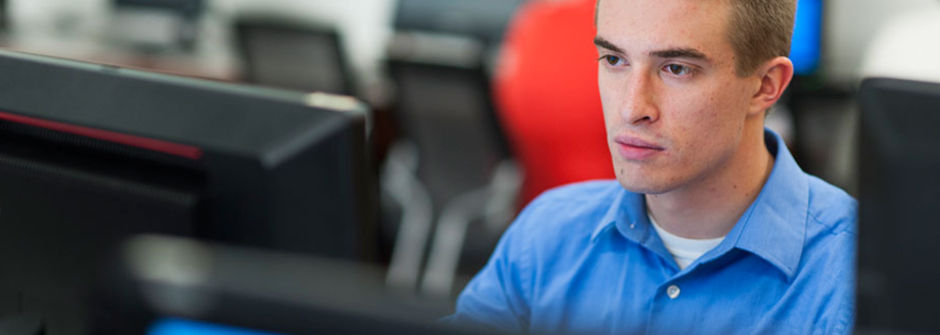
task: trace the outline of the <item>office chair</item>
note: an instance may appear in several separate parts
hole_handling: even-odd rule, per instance
[[[7,29],[9,24],[8,4],[8,0],[0,0],[0,31],[3,31]]]
[[[338,94],[355,95],[354,79],[343,48],[342,39],[334,27],[308,22],[296,22],[277,17],[237,17],[234,27],[240,53],[244,62],[244,78],[247,82],[268,86],[305,91],[319,91]]]
[[[423,293],[445,296],[449,294],[461,256],[473,255],[482,264],[514,212],[513,201],[519,178],[491,106],[489,80],[483,60],[487,48],[478,39],[414,33],[398,33],[390,45],[388,69],[397,93],[396,114],[406,140],[413,143],[412,159],[416,160],[412,185],[426,190],[433,210],[429,222],[404,224],[399,228],[399,238],[394,250],[388,278],[389,285],[414,290],[419,284]],[[482,243],[466,243],[468,227],[482,227],[485,232]],[[427,236],[433,236],[427,267],[422,273],[421,266],[426,259]],[[397,154],[391,153],[387,159],[394,163]],[[481,219],[485,222],[479,226],[471,224]],[[468,252],[466,245],[478,250]],[[407,207],[416,203],[403,203]]]
[[[539,1],[531,2],[522,7],[510,26],[499,57],[493,82],[496,110],[525,175],[519,209],[545,190],[565,184],[592,179],[611,179],[615,177],[611,163],[597,82],[597,52],[592,43],[595,34],[593,22],[595,0],[573,0],[569,1]]]

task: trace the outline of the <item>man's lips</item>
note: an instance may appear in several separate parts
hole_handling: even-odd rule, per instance
[[[652,142],[641,139],[637,137],[625,136],[617,136],[614,141],[618,144],[618,151],[623,158],[629,160],[642,160],[650,157],[665,150],[665,148]]]

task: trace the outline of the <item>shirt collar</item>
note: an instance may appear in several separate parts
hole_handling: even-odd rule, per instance
[[[600,234],[614,227],[625,237],[640,244],[648,238],[650,225],[646,214],[645,199],[643,195],[631,192],[621,188],[603,217],[595,228],[591,236],[592,241],[596,240]]]
[[[595,228],[591,236],[591,242],[596,241],[602,233],[615,229],[621,236],[654,252],[665,259],[672,259],[671,255],[652,228],[646,209],[645,198],[643,194],[634,193],[621,188],[605,214]]]
[[[775,158],[773,169],[760,193],[732,230],[727,237],[737,248],[748,251],[764,259],[782,271],[790,280],[795,273],[801,259],[804,242],[809,203],[809,181],[806,175],[798,165],[781,138],[770,130],[765,130],[765,143]]]
[[[716,258],[733,248],[738,248],[752,253],[762,258],[780,270],[790,279],[795,273],[802,255],[808,206],[808,180],[788,150],[782,139],[770,130],[765,129],[765,145],[775,157],[774,165],[771,173],[757,198],[745,212],[720,245],[702,257],[704,258]],[[649,245],[647,240],[651,237],[650,224],[646,215],[645,199],[642,194],[621,190],[615,198],[610,207],[595,228],[590,238],[594,242],[600,234],[614,227],[625,237],[642,245]]]

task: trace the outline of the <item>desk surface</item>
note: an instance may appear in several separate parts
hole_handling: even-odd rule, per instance
[[[241,70],[236,59],[229,54],[196,49],[191,51],[181,50],[167,50],[156,52],[147,52],[127,46],[123,46],[104,40],[88,38],[70,39],[45,36],[15,35],[0,35],[0,48],[11,51],[56,57],[163,73],[231,82],[240,81]]]

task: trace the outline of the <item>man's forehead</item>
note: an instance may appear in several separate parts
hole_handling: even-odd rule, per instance
[[[680,9],[690,9],[717,8],[725,8],[729,9],[733,6],[733,2],[738,0],[597,0],[595,9],[596,13],[602,6],[611,5],[625,5],[632,6],[639,9],[667,8]],[[746,1],[754,1],[752,0],[743,0]]]
[[[635,52],[651,52],[655,50],[674,49],[690,49],[701,50],[706,53],[713,53],[725,47],[730,48],[730,41],[726,33],[730,11],[726,1],[720,0],[602,0],[599,4],[597,16],[597,37],[602,39],[629,52],[636,48]]]

